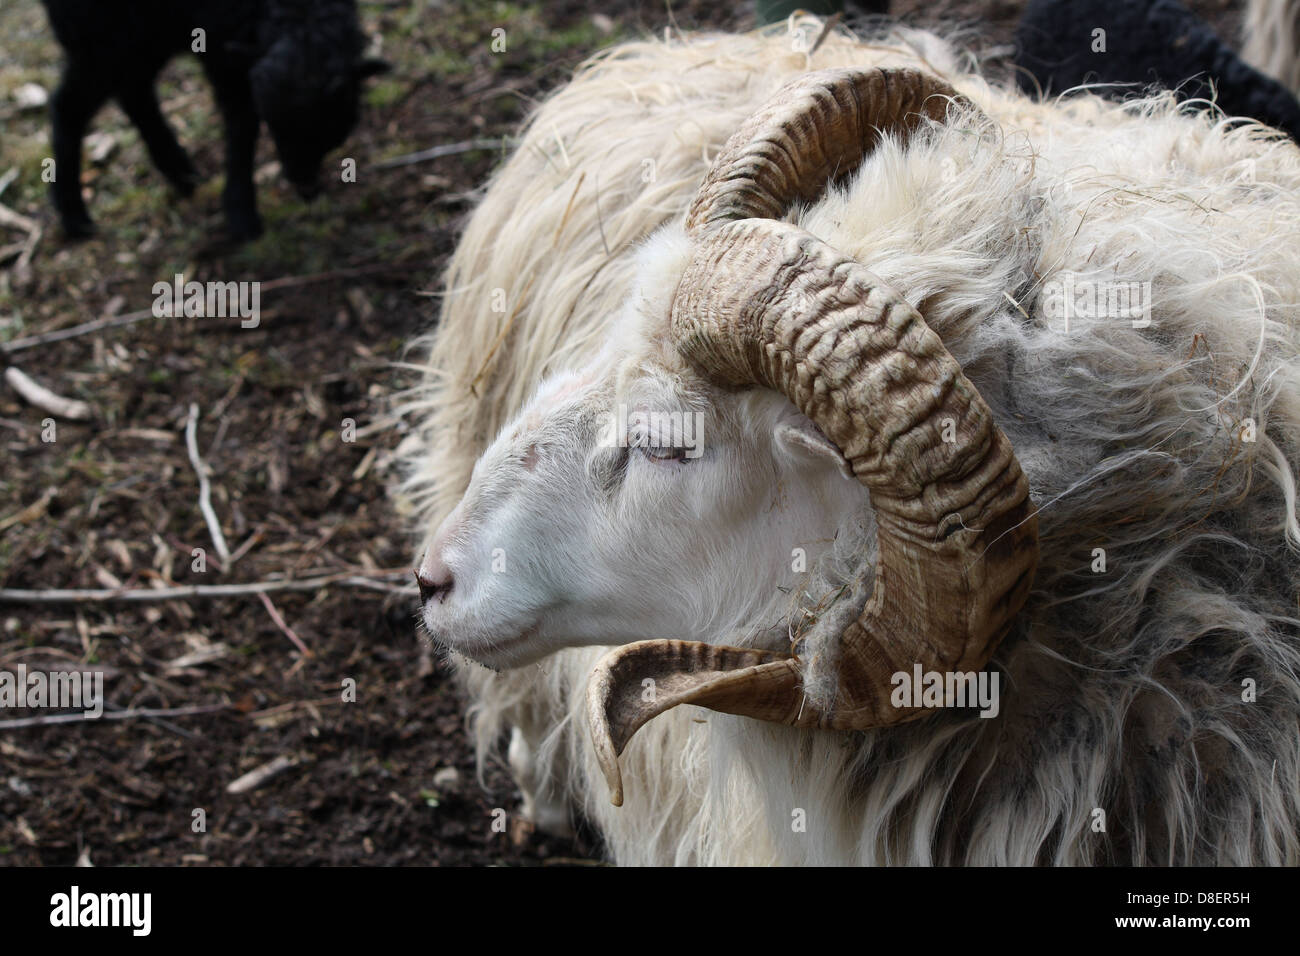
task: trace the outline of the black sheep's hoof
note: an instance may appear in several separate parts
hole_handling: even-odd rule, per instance
[[[255,240],[263,234],[263,227],[260,220],[233,222],[228,223],[227,234],[229,240],[235,243],[241,243]]]
[[[69,241],[77,241],[91,238],[96,232],[96,227],[93,221],[88,218],[62,221],[62,230],[64,238]]]
[[[194,167],[187,164],[165,173],[166,178],[175,192],[182,198],[190,198],[194,193],[201,180],[199,173]]]
[[[179,197],[187,199],[192,197],[196,190],[198,183],[197,177],[191,178],[179,178],[171,180],[171,185]]]

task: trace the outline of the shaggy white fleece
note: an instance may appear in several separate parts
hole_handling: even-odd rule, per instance
[[[423,383],[412,395],[402,502],[423,546],[466,487],[474,460],[548,373],[577,366],[596,354],[656,246],[639,248],[664,225],[667,258],[688,204],[721,144],[778,86],[799,72],[835,66],[913,65],[945,76],[989,117],[954,116],[905,145],[886,141],[855,174],[793,219],[896,286],[920,310],[984,396],[1015,447],[1040,510],[1041,564],[1029,602],[995,658],[1004,692],[998,719],[950,711],[882,732],[802,732],[682,706],[648,723],[622,757],[626,806],[611,807],[582,716],[586,677],[603,648],[562,651],[537,666],[500,674],[462,663],[480,757],[486,760],[514,725],[527,743],[529,801],[574,808],[595,826],[618,863],[787,864],[1300,864],[1300,541],[1295,478],[1300,462],[1300,149],[1256,126],[1181,114],[1168,96],[1120,106],[1091,96],[1042,105],[988,83],[940,37],[907,31],[867,43],[837,30],[809,57],[785,29],[746,35],[699,35],[623,45],[595,58],[533,113],[516,152],[494,176],[450,263],[440,325],[418,345]],[[716,640],[781,643],[789,623],[875,556],[870,511],[846,515],[835,550],[810,572],[800,595],[754,594],[751,619]],[[1133,316],[1089,307],[1090,286],[1133,292]],[[790,28],[815,35],[821,24],[804,18]],[[1060,303],[1069,287],[1078,294],[1068,319]]]

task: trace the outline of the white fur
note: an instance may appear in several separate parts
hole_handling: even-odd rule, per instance
[[[1087,96],[1044,105],[986,83],[935,35],[908,32],[868,43],[834,32],[810,59],[779,32],[628,44],[596,59],[534,113],[517,152],[495,176],[452,261],[440,326],[426,343],[425,384],[412,395],[403,506],[415,516],[424,552],[441,524],[457,590],[423,617],[440,641],[504,669],[498,674],[459,658],[482,760],[515,728],[511,762],[525,768],[527,799],[587,817],[619,863],[839,864],[1040,863],[1300,863],[1300,539],[1295,480],[1300,461],[1300,153],[1293,144],[1179,112],[1168,95],[1125,107]],[[966,370],[1015,446],[1040,511],[1041,561],[1033,594],[995,658],[1004,691],[996,720],[947,711],[885,732],[804,732],[682,706],[648,723],[622,755],[626,805],[610,807],[582,716],[586,678],[607,643],[664,636],[787,648],[793,632],[830,682],[843,585],[875,560],[874,526],[867,501],[789,403],[767,392],[723,393],[698,380],[665,346],[664,315],[684,254],[681,217],[719,144],[785,80],[804,69],[846,65],[915,65],[945,75],[993,121],[957,116],[902,145],[886,141],[852,177],[794,219],[904,292]],[[686,465],[629,458],[624,483],[607,495],[590,478],[598,444],[592,420],[621,399],[703,411],[710,453]],[[1065,279],[1151,283],[1151,326],[1109,317],[1052,318],[1044,290]],[[505,551],[506,573],[488,570],[493,546]],[[806,548],[808,571],[792,570],[791,548]],[[507,313],[492,312],[492,289],[506,290]],[[1243,703],[1243,680],[1254,681],[1258,699]]]
[[[1300,96],[1300,0],[1248,0],[1243,20],[1243,38],[1242,57],[1248,64],[1280,81],[1295,93]]]

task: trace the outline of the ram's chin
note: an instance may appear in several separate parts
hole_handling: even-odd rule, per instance
[[[502,628],[494,633],[469,635],[462,633],[430,631],[436,642],[473,662],[495,671],[502,671],[526,666],[537,662],[556,649],[538,640],[539,625],[534,624],[523,628]]]

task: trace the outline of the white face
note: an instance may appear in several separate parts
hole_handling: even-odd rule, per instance
[[[630,381],[607,366],[552,378],[479,459],[463,500],[441,526],[420,568],[421,578],[440,587],[425,590],[422,619],[433,639],[491,668],[502,669],[529,664],[563,647],[663,638],[704,639],[750,623],[750,615],[828,549],[841,520],[860,509],[866,492],[847,473],[836,449],[783,397],[761,390],[723,394],[681,369],[654,369],[641,360]]]

